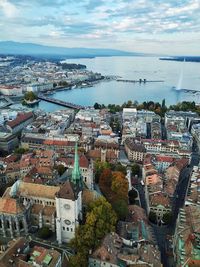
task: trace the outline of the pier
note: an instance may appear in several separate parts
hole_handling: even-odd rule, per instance
[[[78,110],[80,109],[84,109],[85,107],[83,106],[68,102],[63,101],[56,99],[52,98],[42,95],[38,95],[38,99],[49,102],[55,104],[70,108]]]
[[[122,79],[118,79],[115,81],[119,82],[123,82],[136,83],[147,83],[152,82],[150,83],[164,82],[164,80],[150,80],[142,79],[136,80]]]

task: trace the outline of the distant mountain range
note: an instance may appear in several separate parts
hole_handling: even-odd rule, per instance
[[[146,54],[133,52],[128,52],[119,50],[111,49],[104,49],[96,48],[98,49],[90,48],[68,48],[42,45],[30,43],[23,43],[11,41],[0,41],[0,54],[9,55],[26,55],[35,56],[56,57],[66,57],[70,58],[81,57],[91,57],[116,56],[143,56]]]

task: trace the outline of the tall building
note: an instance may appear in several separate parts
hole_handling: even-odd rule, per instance
[[[79,166],[78,153],[77,148],[77,144],[76,142],[75,154],[74,165],[71,178],[66,182],[56,195],[56,209],[57,213],[56,222],[56,226],[57,240],[60,244],[63,242],[67,242],[74,237],[75,232],[75,228],[79,225],[79,222],[82,218],[82,193],[83,187],[81,174]]]

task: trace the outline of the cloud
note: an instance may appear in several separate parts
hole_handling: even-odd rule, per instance
[[[0,22],[3,28],[10,32],[17,27],[18,31],[15,30],[13,38],[18,39],[22,36],[26,37],[28,33],[33,33],[33,38],[37,38],[43,40],[48,37],[61,42],[67,38],[71,41],[76,40],[82,40],[90,46],[90,41],[93,45],[96,39],[96,43],[99,47],[101,44],[110,46],[114,43],[117,45],[129,46],[129,39],[134,45],[134,40],[145,37],[149,41],[153,35],[156,40],[162,40],[166,36],[173,39],[182,34],[185,35],[185,42],[191,33],[199,36],[200,20],[200,0],[170,0],[166,1],[160,0],[80,0],[82,1],[73,0],[0,0]],[[4,38],[6,38],[6,32],[4,29]]]
[[[15,17],[18,12],[18,11],[15,5],[6,0],[0,0],[0,8],[2,9],[3,13],[6,16],[4,17],[10,18]]]

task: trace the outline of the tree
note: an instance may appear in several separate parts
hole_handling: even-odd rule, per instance
[[[30,92],[26,92],[24,96],[24,99],[27,101],[35,101],[33,100],[37,99],[36,93],[35,95],[31,90]]]
[[[124,166],[119,162],[115,164],[112,164],[111,167],[112,171],[117,171],[122,172],[125,176],[127,172],[126,170],[126,167]]]
[[[96,102],[94,105],[94,109],[101,109],[101,105],[100,104]]]
[[[112,181],[112,173],[110,169],[108,168],[107,168],[103,170],[100,176],[100,180],[99,181],[100,185],[110,186]]]
[[[40,228],[38,232],[38,236],[43,239],[48,239],[52,234],[52,232],[48,227],[44,226],[45,227]]]
[[[58,165],[55,167],[58,172],[58,173],[60,176],[66,171],[66,167],[62,164],[61,164],[59,165]]]
[[[124,174],[120,172],[113,172],[112,184],[111,187],[112,191],[116,193],[119,197],[120,198],[126,200],[127,200],[128,194],[128,180],[126,179]]]
[[[127,202],[123,199],[119,199],[113,204],[113,208],[115,211],[119,220],[125,220],[127,215],[128,215],[128,207]]]
[[[16,148],[14,151],[15,154],[19,155],[26,154],[24,153],[29,152],[27,151],[29,150],[22,147],[18,147],[20,148]]]
[[[104,169],[110,168],[110,164],[107,162],[101,162],[100,160],[96,160],[98,161],[95,161],[94,167],[95,171],[95,182],[98,183],[99,181],[100,176],[102,173]]]
[[[132,175],[138,175],[139,177],[140,171],[140,166],[138,164],[134,163],[131,167]]]
[[[116,214],[112,208],[112,206],[108,203],[104,197],[101,197],[91,203],[88,208],[88,212],[86,216],[86,221],[84,225],[80,226],[76,229],[75,236],[70,243],[72,247],[76,251],[76,255],[72,256],[70,259],[70,266],[73,267],[77,266],[86,267],[88,266],[88,262],[87,262],[90,249],[92,252],[98,246],[99,246],[102,239],[106,234],[115,231],[116,221],[117,223],[117,218]]]
[[[138,194],[136,190],[133,189],[128,192],[129,202],[130,206],[131,205],[135,204],[135,200],[138,196]]]

